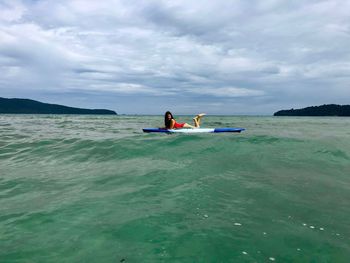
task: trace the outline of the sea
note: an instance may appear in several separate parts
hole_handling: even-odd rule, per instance
[[[163,116],[37,115],[0,115],[0,262],[126,262],[350,262],[350,118],[332,117],[215,116],[203,116],[202,127],[241,127],[246,129],[243,133],[211,134],[149,134],[141,132],[144,127],[163,127]],[[192,122],[192,116],[176,116],[179,122]]]

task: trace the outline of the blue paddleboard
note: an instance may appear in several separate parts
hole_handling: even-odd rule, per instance
[[[186,128],[178,129],[173,129],[155,128],[143,128],[143,132],[150,133],[241,133],[239,132],[246,130],[243,128],[200,128],[190,129]]]

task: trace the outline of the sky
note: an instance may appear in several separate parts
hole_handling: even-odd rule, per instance
[[[131,0],[0,0],[0,97],[13,98],[27,98],[75,107],[112,109],[121,114],[162,114],[169,109],[175,114],[195,114],[201,112],[209,114],[248,115],[270,115],[278,110],[333,103],[350,105],[350,1],[338,0],[284,0],[212,0],[208,1],[180,0],[176,1],[150,0],[141,1]]]

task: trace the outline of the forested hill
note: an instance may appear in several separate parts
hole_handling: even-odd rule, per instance
[[[38,101],[27,99],[19,99],[15,98],[13,99],[1,98],[0,96],[0,113],[11,114],[91,114],[114,115],[118,114],[115,111],[103,109],[87,109],[77,108],[65,106],[54,104],[43,103]]]
[[[329,105],[313,106],[300,109],[282,110],[278,111],[274,113],[274,116],[350,116],[350,105],[345,105],[327,104]]]

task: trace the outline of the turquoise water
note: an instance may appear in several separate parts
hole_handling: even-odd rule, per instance
[[[202,127],[243,127],[248,130],[240,134],[143,134],[141,127],[158,127],[162,125],[162,116],[81,116],[35,115],[0,115],[0,262],[350,262],[350,118],[322,118],[205,116]],[[177,120],[190,122],[190,116],[182,116]]]

